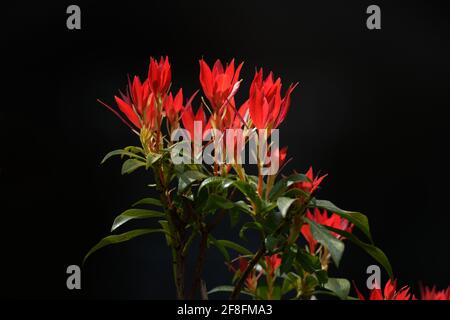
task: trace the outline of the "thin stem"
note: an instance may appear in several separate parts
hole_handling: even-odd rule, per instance
[[[201,275],[202,275],[205,258],[207,246],[208,236],[208,229],[204,228],[201,233],[201,237],[199,247],[199,251],[196,265],[194,273],[194,278],[190,293],[190,298],[193,299],[195,298],[195,294],[201,284]]]

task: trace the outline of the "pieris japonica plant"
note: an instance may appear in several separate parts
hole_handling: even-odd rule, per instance
[[[287,161],[287,147],[280,147],[278,129],[285,118],[291,105],[291,97],[297,85],[293,84],[283,91],[281,80],[271,73],[265,74],[262,69],[257,70],[246,98],[237,98],[246,94],[239,92],[242,63],[236,67],[233,60],[224,66],[218,59],[211,69],[204,60],[200,60],[200,82],[202,93],[196,92],[188,96],[180,89],[175,93],[171,91],[171,66],[167,57],[158,61],[151,58],[147,77],[143,81],[137,76],[129,79],[127,88],[114,97],[117,108],[104,103],[137,137],[137,145],[113,151],[104,156],[103,162],[114,156],[122,158],[122,174],[138,172],[147,176],[159,197],[144,198],[115,218],[110,231],[114,233],[104,238],[87,253],[85,259],[100,248],[157,232],[164,236],[172,255],[173,277],[177,299],[206,298],[216,292],[228,292],[232,300],[244,294],[256,299],[309,299],[325,294],[347,300],[351,283],[346,279],[328,277],[328,270],[331,263],[338,267],[344,251],[345,241],[350,241],[363,249],[392,276],[392,269],[384,253],[373,244],[367,217],[359,212],[342,210],[329,201],[320,199],[318,193],[326,177],[315,173],[311,167],[304,173],[280,173]],[[213,247],[219,250],[230,273],[229,279],[224,279],[224,285],[208,290],[203,278],[205,257]],[[227,219],[243,241],[239,243],[215,237],[215,228]],[[132,219],[156,219],[161,227],[137,229],[118,233]],[[192,274],[187,274],[186,261],[194,243],[200,245],[195,251],[197,258]],[[259,244],[253,251],[247,248],[246,237],[249,232],[257,233]],[[387,293],[394,297],[395,287]]]

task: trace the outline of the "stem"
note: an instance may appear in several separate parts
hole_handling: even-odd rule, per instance
[[[202,275],[205,258],[207,246],[208,234],[208,230],[204,227],[201,233],[201,238],[199,246],[199,251],[196,265],[194,273],[194,278],[190,293],[190,298],[193,299],[195,298],[195,294],[198,289],[200,286],[202,280],[201,279],[201,275]]]
[[[181,300],[185,298],[185,284],[184,286],[185,278],[185,258],[183,254],[183,250],[185,246],[186,239],[185,238],[185,224],[177,215],[176,209],[173,205],[164,176],[163,170],[160,166],[155,172],[156,181],[160,192],[160,198],[164,206],[168,223],[170,233],[172,237],[170,244],[172,255],[173,272],[174,282],[176,289],[176,293],[177,299]]]
[[[262,199],[263,197],[263,175],[262,177],[261,172],[259,172],[258,177],[258,181],[257,190],[258,194]]]
[[[238,299],[237,298],[240,293],[245,282],[245,281],[254,267],[265,252],[265,245],[263,244],[249,263],[247,267],[242,275],[239,279],[231,295],[230,296],[230,300],[233,300]]]
[[[269,175],[267,179],[266,190],[265,195],[266,199],[269,199],[269,195],[271,190],[273,186],[276,175]]]

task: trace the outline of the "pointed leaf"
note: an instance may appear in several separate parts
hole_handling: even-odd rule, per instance
[[[205,179],[200,185],[198,192],[200,192],[203,188],[213,186],[218,186],[220,185],[222,189],[226,189],[227,188],[234,183],[233,182],[233,181],[229,179],[217,176],[213,176]]]
[[[304,216],[304,220],[310,225],[312,234],[314,238],[328,249],[333,260],[336,266],[338,267],[341,258],[345,247],[343,242],[339,240],[335,237],[323,226],[305,217]]]
[[[350,291],[350,283],[347,279],[341,278],[328,278],[328,282],[326,283],[324,287],[329,290],[335,293],[339,298],[344,300],[347,299],[348,295]]]
[[[161,207],[163,206],[160,200],[159,199],[151,198],[144,198],[136,202],[132,205],[134,207],[140,205],[153,205]]]
[[[277,199],[277,205],[283,218],[286,217],[288,211],[290,207],[296,200],[296,199],[289,198],[285,197],[281,197]]]
[[[125,156],[129,156],[131,158],[136,158],[144,161],[146,159],[132,152],[121,149],[116,150],[112,151],[105,155],[106,156],[102,159],[101,164],[105,163],[108,159],[114,156],[120,155],[121,157]]]
[[[224,285],[220,286],[218,286],[209,291],[208,294],[210,294],[218,292],[226,292],[230,293],[233,292],[234,288],[234,286]],[[239,293],[244,294],[253,297],[254,297],[254,295],[246,291],[243,290]]]
[[[122,234],[116,235],[111,235],[104,238],[93,247],[90,250],[86,255],[83,260],[83,265],[87,258],[92,254],[98,250],[109,245],[124,242],[133,239],[133,238],[147,234],[160,232],[164,233],[164,229],[137,229]]]
[[[152,210],[140,209],[130,209],[125,211],[121,214],[116,217],[114,221],[112,226],[111,231],[113,231],[123,224],[130,220],[135,219],[144,219],[157,217],[160,218],[165,216],[165,214],[161,212]]]
[[[184,190],[188,188],[193,182],[203,179],[207,176],[206,175],[198,171],[192,170],[183,173],[179,176],[178,191],[180,193],[184,192]]]
[[[209,242],[217,248],[222,254],[227,262],[231,261],[230,260],[230,257],[228,252],[223,243],[218,241],[213,237],[210,234],[208,237]]]
[[[223,209],[228,210],[234,207],[235,206],[234,202],[231,201],[221,196],[214,194],[210,194],[207,201],[204,211],[206,212],[213,211],[219,209]]]
[[[333,203],[327,200],[323,200],[313,199],[310,203],[315,207],[327,210],[331,213],[335,213],[351,222],[367,236],[369,240],[373,243],[372,238],[370,233],[370,229],[367,217],[362,213],[343,210],[334,205]]]
[[[263,231],[264,229],[262,225],[260,223],[256,222],[246,222],[242,227],[239,233],[239,235],[242,239],[246,239],[245,235],[245,231],[249,229],[254,229],[259,231]]]
[[[259,213],[261,210],[263,205],[261,199],[257,193],[256,190],[250,183],[238,180],[240,181],[234,181],[233,185],[240,191],[256,206],[256,209]]]
[[[123,163],[121,172],[122,174],[122,175],[131,173],[140,167],[145,166],[145,163],[139,160],[133,159],[128,159]]]
[[[221,243],[224,247],[232,249],[241,254],[246,255],[253,255],[251,254],[253,253],[244,247],[234,242],[227,240],[217,240],[217,242]]]
[[[378,262],[382,265],[390,277],[392,277],[393,273],[391,265],[387,257],[382,250],[375,246],[376,245],[366,243],[358,239],[357,237],[350,233],[345,231],[327,226],[327,230],[328,229],[334,232],[343,236],[353,243],[360,247],[364,250]]]

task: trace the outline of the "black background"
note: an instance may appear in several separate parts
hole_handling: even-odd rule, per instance
[[[344,208],[358,210],[368,215],[375,241],[388,255],[401,284],[411,284],[415,290],[419,280],[443,287],[449,284],[448,228],[450,221],[448,156],[449,58],[449,19],[443,3],[424,1],[377,2],[382,10],[382,30],[369,31],[365,24],[368,1],[228,1],[224,2],[172,1],[125,1],[120,4],[75,2],[82,10],[82,30],[66,29],[66,8],[70,3],[2,3],[2,78],[0,178],[1,296],[16,298],[174,298],[169,253],[161,236],[153,235],[100,251],[88,261],[83,271],[83,290],[70,292],[66,287],[66,266],[80,263],[87,250],[108,232],[113,217],[150,192],[146,185],[151,179],[141,173],[122,177],[118,159],[99,166],[100,159],[110,150],[139,143],[134,135],[107,110],[96,102],[97,97],[112,104],[114,94],[125,86],[127,73],[146,75],[149,56],[169,55],[173,69],[173,87],[189,93],[198,88],[198,59],[204,57],[210,64],[216,59],[245,61],[242,77],[246,82],[237,98],[244,99],[255,68],[261,66],[281,76],[285,85],[298,81],[289,116],[281,128],[281,145],[289,145],[289,154],[295,158],[286,169],[304,171],[311,165],[329,174],[320,193],[321,198],[328,199]],[[374,262],[357,248],[348,244],[338,275],[353,279],[364,287],[366,267]],[[228,283],[230,278],[219,254],[212,249],[208,257],[205,278],[209,288]],[[218,238],[238,234],[226,224],[217,233]]]

